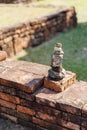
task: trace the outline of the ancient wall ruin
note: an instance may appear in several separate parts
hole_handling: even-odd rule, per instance
[[[23,125],[28,126],[32,128],[32,130],[87,130],[87,82],[79,81],[77,81],[62,92],[61,93],[55,92],[44,87],[44,77],[48,75],[47,74],[49,67],[44,65],[39,64],[20,61],[3,61],[1,62],[0,63],[0,117],[9,119],[17,123],[19,123]],[[69,74],[73,76],[73,73],[72,72]]]
[[[16,3],[14,4],[23,3],[28,3],[36,1],[37,0],[0,0],[0,3],[11,4]]]
[[[60,11],[59,8],[57,12],[57,10],[47,16],[42,17],[35,19],[32,20],[25,23],[19,24],[15,26],[7,28],[4,28],[0,30],[0,50],[3,50],[7,52],[8,56],[12,56],[16,54],[24,48],[26,48],[30,46],[34,46],[38,45],[52,37],[57,33],[63,31],[67,29],[72,29],[70,28],[76,27],[77,23],[76,13],[74,8],[73,7],[69,8],[64,7],[63,9],[62,7]]]

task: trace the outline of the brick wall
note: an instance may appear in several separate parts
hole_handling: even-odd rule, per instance
[[[48,66],[43,65],[35,63],[32,63],[20,61],[16,62],[17,61],[2,61],[4,62],[0,62],[0,117],[9,119],[17,123],[28,126],[32,128],[32,130],[86,130],[87,128],[87,82],[79,81],[80,82],[77,81],[69,87],[64,91],[60,93],[55,92],[45,88],[44,83],[44,77],[47,76],[47,72],[49,68]]]
[[[66,7],[60,9],[62,10],[59,10],[59,9],[54,12],[53,13],[53,14],[36,19],[33,20],[22,24],[19,24],[13,27],[5,28],[1,29],[0,32],[0,50],[3,50],[7,52],[8,56],[12,56],[16,54],[24,48],[26,48],[30,46],[34,46],[38,45],[52,37],[57,33],[71,28],[76,27],[77,23],[76,13],[74,8],[64,8]]]
[[[13,3],[29,3],[37,0],[0,0],[0,3],[6,3],[4,4]]]

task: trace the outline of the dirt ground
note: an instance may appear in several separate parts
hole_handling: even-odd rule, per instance
[[[12,122],[9,120],[1,119],[0,117],[0,130],[33,130],[31,128],[22,126],[23,125],[16,124]]]

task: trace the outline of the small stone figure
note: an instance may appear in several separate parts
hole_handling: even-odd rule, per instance
[[[51,58],[51,67],[52,67],[48,72],[49,79],[50,78],[54,80],[60,80],[64,78],[65,76],[65,71],[62,66],[62,61],[64,53],[62,49],[62,44],[61,43],[57,43],[55,47],[54,46],[54,51]]]

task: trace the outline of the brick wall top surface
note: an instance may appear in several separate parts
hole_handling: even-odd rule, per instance
[[[65,112],[67,112],[78,115],[81,115],[81,111],[83,108],[84,106],[85,110],[87,107],[85,109],[84,104],[85,105],[87,101],[87,82],[81,81],[79,82],[77,81],[69,87],[67,89],[60,93],[54,92],[46,88],[41,89],[37,95],[36,94],[36,99],[38,103],[45,104],[55,108],[55,107]]]
[[[0,62],[0,84],[3,84],[4,85],[13,87],[14,86],[19,89],[23,89],[22,90],[27,92],[32,93],[38,88],[42,85],[44,76],[45,76],[49,67],[35,63],[24,62],[20,61],[22,62],[18,61],[20,62],[14,61],[2,61],[4,62]]]

